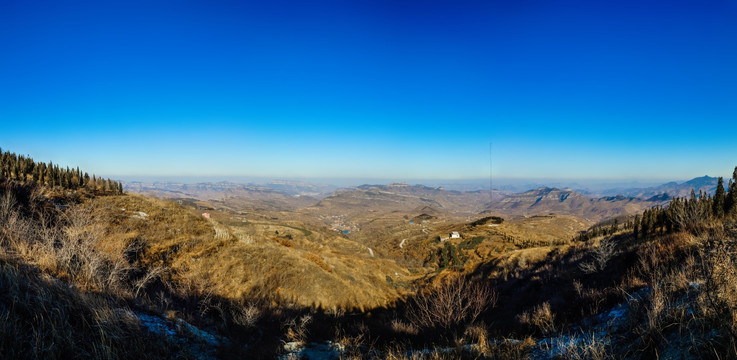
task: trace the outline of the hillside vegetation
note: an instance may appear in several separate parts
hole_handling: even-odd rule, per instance
[[[487,213],[473,216],[455,214],[440,200],[429,201],[424,195],[439,189],[370,188],[326,199],[315,211],[241,210],[210,201],[157,199],[121,193],[119,184],[108,180],[86,180],[82,171],[37,164],[30,159],[4,152],[0,194],[0,358],[308,358],[313,355],[344,358],[406,358],[573,359],[737,358],[737,295],[734,288],[737,253],[737,168],[726,188],[721,179],[714,195],[696,192],[633,216],[626,215],[596,223],[572,215],[500,216]],[[350,208],[356,214],[340,218],[305,219],[320,208]],[[331,224],[352,220],[361,226],[347,234]],[[411,208],[393,205],[397,195],[410,198]],[[356,194],[369,197],[363,208]]]

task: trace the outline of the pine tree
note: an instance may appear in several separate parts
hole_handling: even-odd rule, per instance
[[[640,217],[639,215],[635,215],[635,217],[633,221],[633,235],[635,239],[637,239],[639,234],[640,222]]]
[[[712,206],[712,214],[718,218],[722,218],[724,215],[725,204],[725,200],[726,196],[725,191],[723,184],[723,178],[719,176],[717,186],[715,194],[713,199]]]
[[[613,235],[618,229],[618,221],[619,220],[615,219],[609,230],[610,235]]]
[[[731,215],[735,213],[737,208],[737,166],[733,173],[733,178],[729,181],[728,193],[725,200],[725,212],[727,215]]]
[[[647,238],[649,235],[651,226],[650,215],[651,211],[648,209],[643,212],[643,214],[641,224],[641,233],[643,238]]]

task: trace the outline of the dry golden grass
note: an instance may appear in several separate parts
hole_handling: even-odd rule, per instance
[[[390,260],[372,257],[367,248],[334,234],[322,234],[293,225],[270,222],[256,223],[241,223],[236,226],[224,225],[216,220],[207,220],[197,213],[172,202],[136,196],[121,196],[95,199],[85,206],[94,209],[95,219],[103,223],[107,234],[97,247],[102,251],[109,251],[114,254],[136,242],[140,244],[141,263],[151,268],[162,267],[169,269],[170,281],[185,288],[234,300],[252,297],[299,305],[326,308],[362,309],[387,306],[401,298],[402,293],[386,280],[387,276],[399,279],[409,276],[408,271]]]
[[[383,232],[352,234],[346,237],[326,227],[278,212],[245,215],[228,211],[209,210],[212,219],[177,203],[138,196],[112,196],[84,199],[59,213],[59,226],[41,226],[8,210],[14,208],[0,201],[0,241],[3,247],[0,283],[30,284],[32,290],[9,287],[0,309],[14,307],[25,313],[0,312],[9,339],[33,338],[37,347],[31,357],[48,357],[68,350],[44,353],[44,348],[80,341],[63,328],[68,326],[93,339],[93,344],[80,347],[95,357],[112,358],[137,354],[116,343],[138,345],[140,329],[129,317],[119,315],[110,304],[134,303],[175,319],[188,316],[222,330],[228,328],[248,339],[268,326],[268,337],[308,343],[328,332],[350,349],[344,356],[361,356],[378,341],[386,358],[525,358],[534,341],[508,342],[499,339],[511,333],[521,336],[552,336],[569,324],[608,309],[628,293],[646,286],[650,292],[633,301],[623,336],[634,344],[627,352],[654,356],[677,345],[690,354],[726,354],[725,358],[735,358],[737,313],[734,269],[737,264],[735,235],[711,222],[702,235],[673,234],[642,240],[621,232],[615,236],[571,243],[569,239],[588,224],[572,217],[545,216],[511,219],[499,224],[433,220],[411,225],[412,213],[372,215],[363,230],[384,227]],[[611,358],[609,342],[619,338],[600,338],[591,333],[580,343],[559,344],[571,358]],[[499,309],[476,305],[473,286],[459,286],[447,279],[470,274],[500,295]],[[437,272],[437,265],[417,265],[430,251],[451,245],[464,262]],[[33,313],[18,303],[42,307],[30,330],[21,323]],[[411,352],[431,339],[444,348],[428,352]],[[463,238],[438,242],[451,231],[460,231]],[[84,325],[68,319],[77,309],[83,315]],[[28,335],[36,326],[44,336]],[[371,311],[361,314],[344,315],[353,310]],[[597,264],[584,272],[581,264]],[[19,269],[32,269],[25,278]],[[415,290],[424,283],[426,292]],[[11,348],[7,340],[0,349]]]
[[[319,267],[328,272],[332,272],[332,268],[322,260],[319,255],[317,255],[313,253],[307,253],[305,256],[307,259],[313,262],[319,266]]]
[[[0,349],[0,356],[9,359],[35,359],[88,357],[102,359],[135,358],[170,358],[176,354],[186,359],[188,355],[164,337],[142,329],[135,317],[127,316],[122,304],[116,309],[110,299],[103,295],[83,292],[40,272],[36,268],[24,264],[16,259],[9,259],[0,252]]]

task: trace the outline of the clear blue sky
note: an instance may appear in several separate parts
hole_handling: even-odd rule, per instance
[[[3,0],[0,7],[0,147],[41,160],[80,167],[105,176],[140,175],[387,178],[404,179],[482,178],[489,175],[489,142],[493,142],[495,176],[517,178],[689,178],[702,175],[729,175],[737,160],[737,1],[642,1],[329,1],[47,1]]]

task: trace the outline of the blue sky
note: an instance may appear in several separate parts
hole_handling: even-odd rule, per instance
[[[246,176],[274,178],[453,179],[488,177],[489,143],[493,143],[494,176],[514,178],[617,179],[686,179],[706,174],[728,176],[737,162],[737,1],[277,1],[259,2],[237,1],[5,1],[0,2],[0,147],[41,160],[81,167],[105,176]]]

